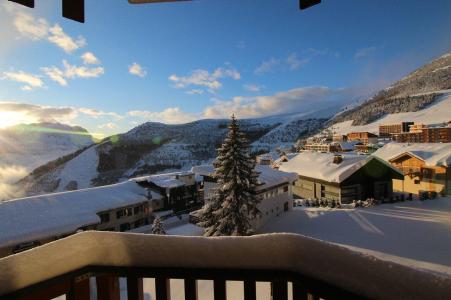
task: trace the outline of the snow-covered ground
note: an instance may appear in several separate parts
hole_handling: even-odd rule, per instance
[[[410,112],[393,114],[389,114],[369,124],[361,126],[352,126],[353,121],[347,121],[334,124],[330,129],[331,129],[338,134],[346,134],[350,132],[357,132],[366,131],[378,134],[380,124],[395,124],[407,121],[412,121],[416,123],[433,124],[451,121],[451,91],[446,89],[445,93],[436,103],[425,109],[420,110],[416,112]]]
[[[313,208],[299,207],[272,221],[262,228],[260,232],[287,232],[296,233],[338,244],[376,257],[451,277],[451,197],[423,201],[401,202],[393,204],[385,204],[370,208],[344,209]]]

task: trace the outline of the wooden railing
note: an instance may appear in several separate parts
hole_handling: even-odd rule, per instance
[[[49,299],[65,294],[68,299],[89,299],[90,291],[89,278],[95,278],[97,299],[119,299],[119,277],[126,277],[128,299],[143,299],[143,278],[155,278],[156,299],[170,299],[169,279],[184,279],[184,299],[197,299],[197,280],[213,280],[214,300],[226,299],[226,280],[242,281],[244,299],[256,299],[256,282],[271,282],[272,299],[287,299],[289,294],[296,299],[448,299],[451,294],[451,279],[427,273],[353,252],[345,248],[294,234],[275,234],[246,237],[232,237],[214,238],[161,236],[125,233],[101,232],[83,232],[0,260],[0,299]]]

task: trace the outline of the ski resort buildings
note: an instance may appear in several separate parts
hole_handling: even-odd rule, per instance
[[[396,192],[411,193],[417,195],[424,193],[437,193],[451,195],[451,143],[419,143],[415,144],[397,143],[391,143],[375,152],[375,155],[387,161],[402,172],[404,179],[397,179],[393,180],[393,187]]]
[[[292,188],[293,184],[298,178],[297,174],[289,172],[284,172],[277,170],[265,165],[256,165],[256,171],[259,175],[259,184],[256,189],[256,194],[262,198],[258,208],[262,214],[257,219],[253,221],[252,225],[254,229],[258,229],[274,217],[280,216],[283,212],[291,210],[293,206],[293,193]],[[202,179],[205,198],[205,202],[209,201],[214,195],[217,184],[214,175],[214,167],[211,165],[204,165],[191,168],[193,172]]]
[[[392,195],[392,180],[397,179],[402,180],[403,176],[400,172],[389,164],[378,158],[373,156],[350,154],[343,154],[323,153],[304,151],[280,167],[281,171],[298,173],[299,179],[294,183],[293,190],[293,194],[298,197],[305,199],[314,199],[328,201],[334,201],[338,203],[349,203],[355,200],[364,200],[370,198],[374,198],[380,200],[389,199]]]
[[[198,189],[194,173],[190,172],[175,172],[171,173],[145,176],[133,179],[142,186],[159,194],[160,196],[158,200],[152,201],[152,210],[172,210],[175,212],[180,212],[200,205],[201,203],[198,193]]]

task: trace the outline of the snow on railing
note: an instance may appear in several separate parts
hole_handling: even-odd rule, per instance
[[[89,278],[96,277],[98,299],[114,299],[119,296],[117,277],[127,277],[128,299],[143,299],[142,278],[155,278],[155,283],[157,299],[169,299],[169,279],[185,279],[185,299],[196,299],[196,280],[214,280],[214,299],[226,299],[225,284],[227,280],[244,281],[244,299],[255,299],[256,282],[271,281],[273,299],[287,299],[288,282],[292,282],[293,299],[305,299],[310,294],[324,299],[351,298],[396,299],[445,299],[451,295],[451,279],[384,261],[328,243],[294,234],[269,234],[246,237],[222,237],[216,238],[148,235],[140,234],[90,231],[70,236],[21,253],[0,259],[0,299],[12,299],[38,296],[48,299],[63,294],[76,299],[88,299],[90,291]]]

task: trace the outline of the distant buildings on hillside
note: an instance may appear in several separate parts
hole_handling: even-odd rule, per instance
[[[440,125],[436,125],[414,124],[414,122],[405,122],[398,124],[384,124],[379,126],[379,137],[389,137],[395,141],[402,143],[447,143],[451,142],[451,121],[446,124]]]

